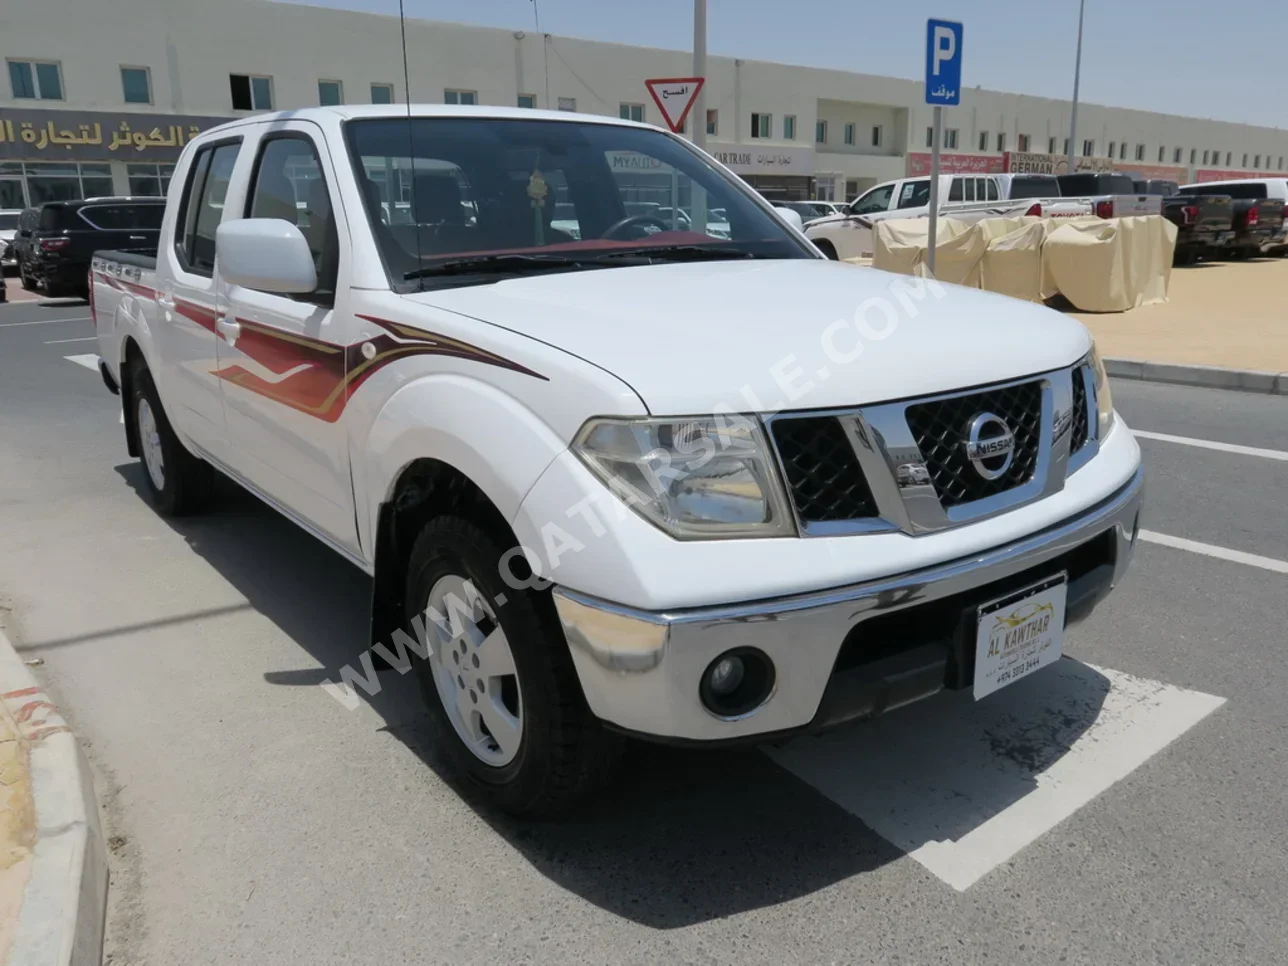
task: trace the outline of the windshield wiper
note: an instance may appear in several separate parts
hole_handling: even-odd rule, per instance
[[[404,273],[403,280],[442,276],[500,273],[518,273],[583,268],[606,267],[598,257],[572,256],[549,254],[507,254],[496,255],[470,256],[452,259]],[[647,260],[640,259],[639,264],[647,264]]]
[[[684,262],[696,261],[750,259],[775,256],[763,256],[746,250],[717,246],[676,245],[672,246],[650,246],[606,253],[598,256],[600,260],[617,260],[637,259],[644,263],[650,260]]]

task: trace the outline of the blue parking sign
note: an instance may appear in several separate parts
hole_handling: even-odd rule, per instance
[[[953,106],[960,104],[963,28],[961,23],[932,19],[927,21],[925,87],[925,102],[932,105]]]

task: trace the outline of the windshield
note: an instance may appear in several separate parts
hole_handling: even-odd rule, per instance
[[[19,213],[0,213],[0,230],[16,230],[18,223]]]
[[[570,121],[452,117],[373,120],[349,121],[346,131],[374,234],[395,287],[405,290],[471,282],[458,271],[447,271],[448,263],[462,261],[503,271],[548,270],[557,260],[588,268],[631,263],[620,258],[594,261],[599,256],[638,250],[651,257],[664,258],[667,248],[681,249],[691,258],[696,245],[709,257],[808,258],[811,253],[753,199],[745,186],[733,182],[680,140],[649,129]],[[505,255],[542,255],[541,261],[490,258]]]

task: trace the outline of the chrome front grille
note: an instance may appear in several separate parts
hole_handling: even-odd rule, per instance
[[[773,422],[773,435],[787,485],[798,516],[802,521],[819,522],[846,520],[875,516],[877,511],[871,492],[853,447],[848,440],[842,423],[834,416],[780,418]]]
[[[1067,477],[1099,451],[1094,432],[1095,387],[1085,360],[1076,366],[1028,378],[958,392],[829,412],[787,413],[766,419],[801,531],[807,536],[893,530],[914,534],[933,532],[991,516],[1059,491]]]
[[[1041,430],[1042,400],[1042,381],[1034,381],[976,393],[909,405],[906,410],[907,421],[937,494],[945,508],[994,496],[1030,480],[1036,469]],[[1001,476],[991,480],[981,476],[969,460],[964,442],[965,429],[974,417],[986,413],[994,414],[1008,426],[1014,436],[1015,448],[1009,464]]]

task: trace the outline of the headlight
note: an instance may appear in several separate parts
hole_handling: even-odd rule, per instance
[[[1097,349],[1093,346],[1092,352],[1090,357],[1095,377],[1095,387],[1098,415],[1097,439],[1103,439],[1108,433],[1114,423],[1114,412],[1111,392],[1106,371]]]
[[[681,419],[593,419],[587,422],[572,445],[573,452],[622,500],[652,524],[678,539],[704,539],[795,535],[795,527],[764,431],[755,417],[735,415]]]

